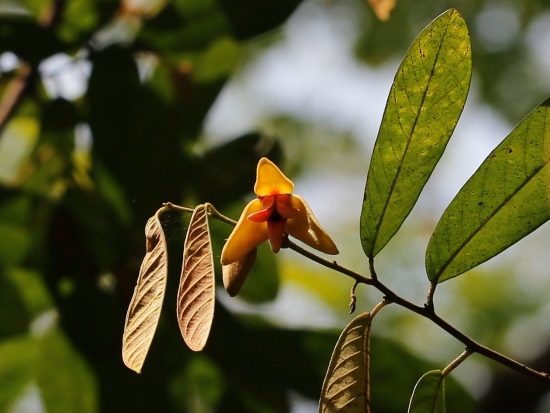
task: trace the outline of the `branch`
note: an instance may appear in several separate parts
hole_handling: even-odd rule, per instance
[[[32,69],[28,64],[22,64],[17,71],[15,76],[8,85],[0,102],[0,137],[13,113],[15,112],[25,93],[29,89],[32,82],[31,80],[36,76],[36,69]]]
[[[432,300],[434,287],[429,291],[427,304],[420,306],[398,295],[378,279],[374,266],[373,258],[369,259],[370,276],[359,273],[340,265],[335,261],[330,261],[310,251],[305,249],[286,238],[282,247],[291,249],[321,265],[343,274],[353,279],[358,283],[369,284],[384,294],[384,301],[378,305],[382,306],[391,303],[399,305],[419,315],[428,319],[465,345],[466,349],[448,368],[447,373],[459,364],[472,353],[477,353],[500,364],[550,386],[550,377],[548,373],[535,370],[481,344],[454,327],[435,313]],[[236,225],[235,221],[216,210],[211,204],[207,204],[210,216],[231,225]],[[164,208],[178,210],[182,212],[191,212],[195,209],[179,206],[168,202],[163,204]]]
[[[471,350],[467,348],[455,359],[447,366],[441,372],[442,376],[446,376],[472,354]]]
[[[369,281],[364,283],[371,285],[384,294],[386,300],[392,302],[410,310],[428,319],[465,345],[468,352],[477,353],[486,357],[520,373],[549,385],[550,385],[550,376],[548,373],[535,370],[479,343],[451,325],[436,314],[432,305],[419,306],[398,295],[379,280],[374,269],[373,260],[370,260],[371,277],[366,277],[360,274],[354,272],[333,262],[327,260],[308,251],[306,257],[311,258],[316,262],[324,266],[335,270],[349,276],[359,282],[364,279]],[[303,249],[300,247],[295,248],[295,244],[290,243],[290,248],[302,254]]]
[[[317,263],[341,273],[348,276],[352,278],[359,283],[363,283],[369,285],[376,285],[375,280],[372,278],[356,272],[349,269],[340,265],[335,261],[329,261],[305,249],[291,241],[287,239],[282,248],[286,247],[293,250]]]

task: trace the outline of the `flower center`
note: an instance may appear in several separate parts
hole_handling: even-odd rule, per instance
[[[271,213],[268,219],[268,222],[278,222],[284,219],[279,213],[276,208],[271,212]]]
[[[290,194],[275,194],[259,197],[258,198],[262,203],[263,209],[257,212],[250,214],[247,218],[253,222],[272,222],[274,223],[293,218],[298,215],[299,211],[297,208],[292,207],[291,199],[292,195]]]
[[[263,209],[257,212],[251,214],[247,217],[250,221],[258,223],[267,222],[268,237],[271,247],[274,252],[278,252],[281,247],[284,237],[286,221],[298,215],[300,211],[296,208],[292,207],[292,194],[273,194],[257,198],[262,202]]]

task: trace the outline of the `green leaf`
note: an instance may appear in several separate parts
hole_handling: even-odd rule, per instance
[[[29,321],[36,318],[53,309],[54,303],[45,283],[43,275],[40,273],[27,268],[17,267],[13,266],[5,269],[5,281],[11,285],[11,290],[20,302],[16,307],[14,301],[11,310],[12,315],[6,318],[14,319],[23,316]],[[2,307],[11,301],[6,301],[2,300]],[[14,315],[19,310],[21,314]]]
[[[420,378],[415,387],[409,404],[408,413],[445,413],[446,409],[445,404],[445,385],[444,380],[445,378],[440,370],[433,370],[425,374]]]
[[[4,317],[0,317],[0,339],[20,334],[23,334],[27,332],[30,319],[29,315],[26,310],[23,300],[18,293],[17,288],[13,283],[6,275],[4,269],[0,267],[0,313],[5,315]]]
[[[29,336],[18,336],[8,340],[0,341],[0,383],[2,383],[2,389],[0,392],[0,411],[10,411],[9,407],[19,397],[23,394],[24,388],[32,382],[35,370],[35,366],[38,360],[36,341]]]
[[[55,328],[45,333],[39,340],[39,359],[36,365],[37,375],[36,380],[47,411],[52,411],[63,413],[79,412],[84,413],[95,413],[99,411],[98,400],[98,385],[89,365],[76,350],[66,336],[59,329]]]
[[[0,183],[6,186],[10,185],[14,186],[18,184],[18,177],[24,164],[28,159],[38,139],[40,126],[38,121],[30,117],[21,117],[12,118],[0,136]]]
[[[183,165],[180,147],[180,136],[177,131],[176,122],[187,123],[192,116],[183,110],[173,117],[157,94],[140,82],[138,70],[132,50],[114,46],[93,54],[93,68],[91,73],[86,96],[87,106],[89,110],[89,123],[93,137],[93,159],[100,160],[114,180],[123,188],[126,202],[130,203],[129,199],[141,200],[133,205],[132,210],[138,218],[145,220],[163,199],[176,199],[179,193],[177,186],[173,186],[172,178],[183,174]],[[162,136],[163,151],[158,150],[159,142],[154,136]],[[187,113],[181,117],[179,113]]]
[[[33,242],[33,235],[29,228],[32,221],[31,200],[14,192],[0,191],[0,235],[0,265],[7,266],[19,263],[26,258],[31,250]]]
[[[174,399],[180,402],[181,408],[176,411],[193,411],[197,412],[202,411],[216,411],[215,407],[218,405],[226,385],[222,373],[217,365],[207,357],[200,354],[198,354],[190,360],[184,371],[179,383],[173,383],[172,390],[174,394]]]
[[[550,157],[550,98],[526,117],[488,157],[455,197],[442,216],[429,242],[426,255],[426,268],[429,279],[434,283],[444,281],[459,275],[495,256],[536,229],[550,218],[549,200],[550,194],[549,182],[550,172],[548,165]]]
[[[95,28],[101,24],[99,20],[99,9],[95,0],[82,0],[75,2],[67,2],[63,11],[64,18],[60,20],[56,27],[59,37],[63,40],[71,44],[84,40],[86,35],[89,35]]]
[[[138,41],[143,42],[154,50],[163,50],[163,58],[167,57],[172,53],[180,54],[192,51],[199,52],[207,48],[215,39],[228,35],[230,30],[229,22],[217,2],[212,0],[198,1],[178,0],[167,4],[163,11],[145,25],[139,33]]]
[[[202,83],[209,83],[219,79],[223,79],[229,76],[237,64],[240,56],[241,49],[239,43],[228,37],[221,37],[212,43],[196,60],[194,70],[195,81]]]
[[[398,230],[416,202],[420,193],[440,158],[455,127],[464,106],[471,79],[471,50],[468,30],[463,19],[456,10],[449,10],[441,15],[423,30],[411,46],[398,70],[389,95],[370,165],[361,215],[360,230],[362,245],[367,256],[374,257],[387,243]]]
[[[30,233],[24,227],[13,225],[0,219],[0,233],[3,235],[0,239],[0,262],[4,265],[10,265],[19,263],[26,257],[31,247],[32,242]]]

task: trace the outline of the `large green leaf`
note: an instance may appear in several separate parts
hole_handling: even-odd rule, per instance
[[[420,378],[415,387],[409,404],[408,413],[445,413],[446,409],[445,404],[445,378],[440,370],[433,370],[425,374]]]
[[[550,169],[548,165],[550,157],[550,98],[526,117],[488,157],[460,191],[445,211],[432,236],[427,249],[426,258],[426,268],[429,279],[433,282],[441,282],[459,275],[496,255],[536,229],[550,218],[549,198],[550,194],[549,180]]]
[[[17,336],[6,340],[0,341],[0,383],[2,383],[0,394],[0,411],[10,411],[10,406],[13,405],[16,399],[23,395],[25,387],[32,383],[34,376],[35,365],[38,359],[36,342],[29,335],[24,336]]]
[[[398,70],[390,92],[369,168],[360,224],[360,231],[363,248],[368,257],[374,257],[387,243],[397,231],[413,207],[421,191],[441,156],[461,114],[466,99],[471,77],[471,51],[468,30],[464,21],[457,11],[449,9],[423,30],[411,46]]]
[[[230,30],[229,22],[217,2],[211,0],[198,2],[185,0],[168,3],[161,13],[147,23],[138,35],[138,40],[154,50],[162,50],[164,58],[171,52],[179,53],[193,51],[199,52],[207,48],[212,41],[218,37],[228,35]]]
[[[87,35],[89,37],[92,31],[101,24],[99,13],[100,11],[96,0],[82,0],[75,2],[69,2],[65,3],[64,12],[64,18],[59,21],[56,29],[57,33],[61,39],[71,44],[75,44],[76,42],[85,40]]]
[[[15,194],[2,193],[0,196],[0,234],[3,234],[0,238],[0,265],[7,266],[19,263],[26,258],[31,250],[33,240],[31,230],[29,230],[29,224],[31,220],[29,200],[21,196],[14,196]]]
[[[0,340],[12,336],[26,333],[28,329],[28,325],[30,321],[30,317],[26,310],[24,302],[18,293],[17,288],[10,279],[6,276],[5,271],[1,266],[0,269],[0,313],[8,316],[0,317]]]
[[[216,40],[201,54],[197,58],[193,67],[195,79],[198,83],[210,83],[228,77],[236,66],[239,60],[241,53],[241,45],[229,37],[221,37]]]
[[[180,190],[173,182],[173,177],[183,175],[183,165],[176,122],[189,123],[190,119],[188,112],[183,111],[175,115],[156,92],[140,82],[137,64],[131,51],[118,46],[114,46],[96,53],[92,57],[93,68],[90,77],[86,98],[89,110],[89,123],[93,137],[93,159],[106,167],[109,173],[124,190],[125,200],[136,199],[132,209],[143,222],[165,199],[177,199]]]
[[[25,268],[12,266],[7,268],[2,276],[5,281],[1,283],[3,289],[9,284],[8,290],[13,293],[13,297],[9,300],[4,300],[5,293],[1,294],[2,298],[2,305],[0,305],[2,309],[7,305],[12,304],[11,310],[12,314],[9,318],[17,320],[22,317],[27,321],[27,330],[30,322],[35,319],[54,309],[54,303],[48,291],[41,273]],[[16,304],[15,300],[20,303]]]
[[[37,340],[40,353],[40,358],[36,364],[36,379],[42,399],[47,411],[52,411],[63,413],[79,412],[84,413],[95,413],[99,411],[98,400],[98,385],[89,365],[76,350],[60,329],[52,329]]]

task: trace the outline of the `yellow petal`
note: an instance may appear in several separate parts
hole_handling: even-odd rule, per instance
[[[257,168],[257,176],[254,191],[256,195],[260,197],[277,194],[288,194],[292,193],[294,186],[293,182],[283,174],[279,168],[272,162],[265,157],[260,159]]]
[[[222,251],[221,260],[221,265],[228,265],[241,259],[263,242],[268,239],[267,222],[253,222],[247,219],[248,215],[259,211],[263,209],[262,203],[259,199],[255,199],[248,204],[244,209],[236,225],[225,244]]]
[[[288,220],[285,228],[288,234],[299,240],[309,246],[317,250],[327,254],[335,255],[339,253],[338,249],[331,238],[321,226],[308,205],[304,199],[296,195],[292,195],[291,200],[292,207],[296,208],[300,211],[297,217]]]
[[[223,283],[226,290],[231,297],[237,295],[253,267],[256,261],[257,255],[257,249],[255,248],[242,258],[228,265],[222,265]]]

